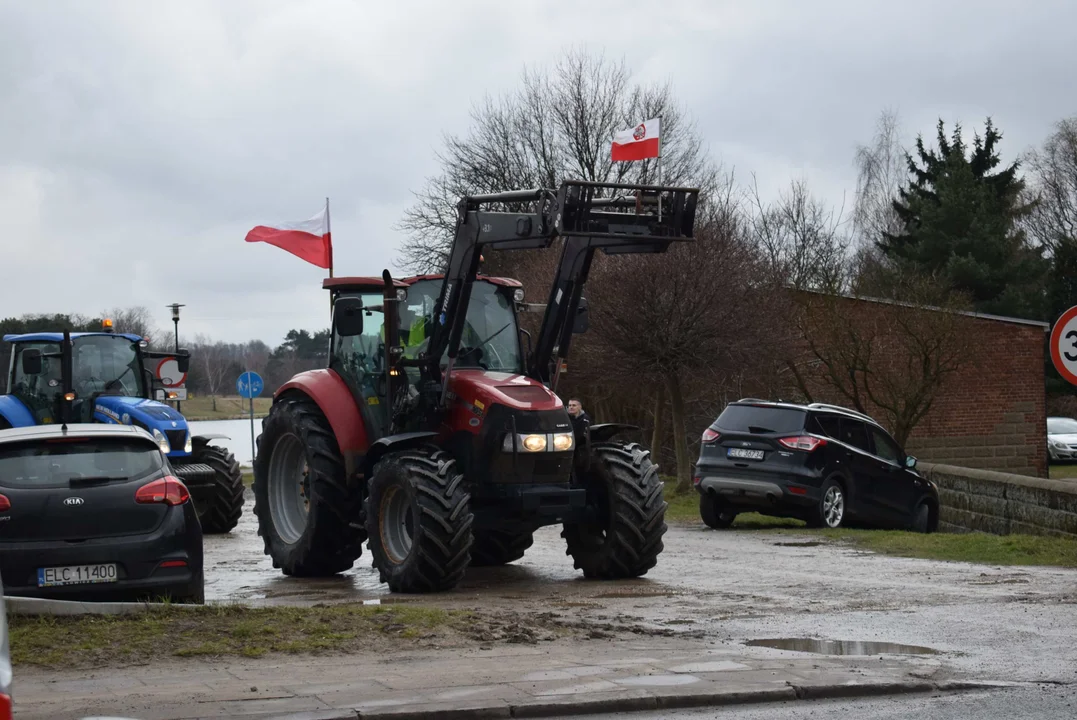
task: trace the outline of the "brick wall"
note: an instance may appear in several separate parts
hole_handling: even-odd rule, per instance
[[[971,339],[972,361],[949,378],[935,395],[931,409],[910,435],[906,450],[923,461],[1047,478],[1046,421],[1046,399],[1044,361],[1046,325],[986,316],[960,315],[958,330]],[[850,323],[872,321],[877,333],[881,327],[879,342],[887,350],[877,353],[895,363],[902,362],[901,351],[886,336],[886,327],[900,333],[895,313],[913,312],[899,305],[843,297],[842,302]],[[849,405],[849,401],[828,388],[818,373],[814,373],[810,385],[814,400]],[[868,406],[868,413],[885,424],[881,413]]]

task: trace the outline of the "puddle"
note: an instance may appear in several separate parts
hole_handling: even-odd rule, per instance
[[[777,542],[773,544],[777,546],[794,547],[815,547],[824,544],[820,541],[805,541],[801,542]]]
[[[778,639],[764,639],[748,641],[745,645],[820,654],[833,655],[855,655],[866,656],[882,654],[937,654],[938,651],[925,647],[882,642],[825,640],[802,638],[780,638]]]

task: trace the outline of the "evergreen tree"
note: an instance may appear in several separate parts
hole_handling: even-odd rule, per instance
[[[976,134],[970,154],[962,137],[960,124],[948,139],[941,118],[937,130],[938,149],[926,149],[922,136],[916,140],[916,159],[906,152],[906,160],[911,177],[909,185],[901,189],[893,204],[902,226],[898,232],[884,233],[878,247],[897,265],[941,279],[953,289],[969,295],[977,311],[1031,318],[1042,318],[1046,309],[1044,286],[1047,264],[1040,250],[1031,246],[1019,222],[1033,210],[1034,204],[1021,201],[1025,181],[1017,175],[1019,162],[999,170],[1000,160],[996,148],[1002,136],[988,118],[984,138]]]

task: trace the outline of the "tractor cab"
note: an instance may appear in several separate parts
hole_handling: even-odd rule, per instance
[[[391,420],[386,368],[391,348],[399,348],[403,358],[414,360],[426,351],[433,329],[439,318],[436,308],[443,280],[441,275],[424,275],[392,281],[397,305],[389,314],[394,320],[393,339],[386,336],[385,285],[382,278],[344,277],[326,279],[322,285],[332,292],[334,308],[329,367],[343,379],[359,402],[360,412],[375,438],[389,435]],[[492,372],[518,375],[523,372],[524,364],[516,311],[523,300],[522,284],[515,279],[480,276],[475,281],[461,340],[461,350],[454,365],[458,369],[472,368]],[[399,368],[401,383],[406,378],[408,386],[407,395],[413,398],[417,395],[421,372],[413,364]],[[448,364],[447,351],[442,357],[442,367]]]

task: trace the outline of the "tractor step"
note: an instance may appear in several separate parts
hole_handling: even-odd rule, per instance
[[[213,483],[215,472],[212,466],[202,463],[192,463],[183,465],[173,464],[171,465],[176,476],[189,486],[207,485]]]

